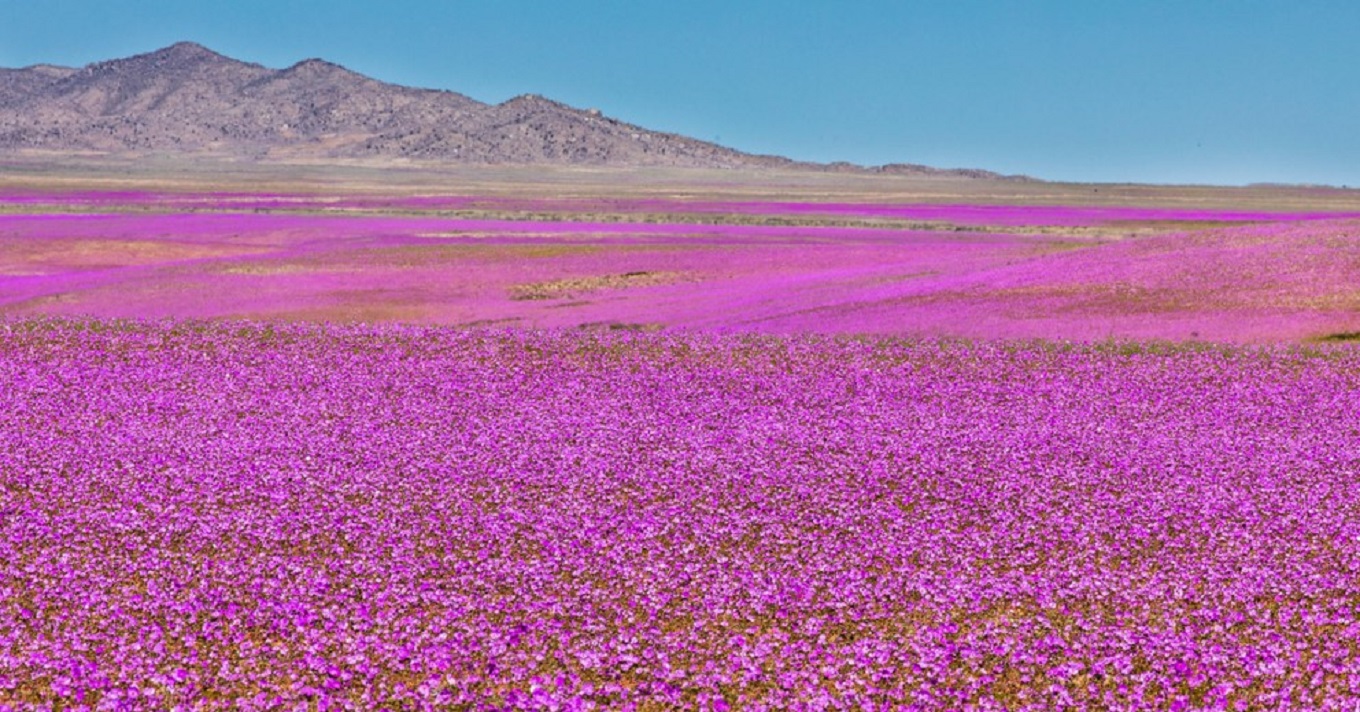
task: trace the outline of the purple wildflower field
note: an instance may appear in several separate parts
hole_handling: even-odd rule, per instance
[[[0,473],[0,703],[13,708],[161,709],[230,705],[242,708],[699,709],[1342,709],[1360,693],[1360,410],[1360,357],[1352,347],[1251,348],[907,341],[894,339],[489,331],[399,327],[28,321],[6,325],[0,367]]]
[[[588,210],[909,218],[989,228],[961,231],[896,226],[499,219],[437,214],[462,207],[541,210],[546,200],[106,193],[5,195],[0,222],[0,710],[447,710],[1054,710],[1353,710],[1360,694],[1360,350],[1360,230],[1354,215],[1004,206],[878,206],[656,201],[589,203]],[[1129,223],[1215,223],[1123,236],[1108,231]]]
[[[753,333],[834,333],[995,338],[1202,340],[1245,343],[1291,342],[1360,331],[1360,220],[1348,213],[974,205],[872,205],[636,200],[538,200],[458,196],[384,197],[94,192],[62,195],[8,194],[10,212],[0,212],[0,314],[199,319],[248,319],[570,328],[597,326]],[[743,212],[771,220],[802,214],[809,224],[732,224]],[[450,215],[444,208],[502,209],[508,217]],[[617,221],[598,221],[594,209],[618,210]],[[886,215],[926,222],[874,223]],[[572,208],[543,220],[538,211]],[[835,222],[855,210],[863,221]]]

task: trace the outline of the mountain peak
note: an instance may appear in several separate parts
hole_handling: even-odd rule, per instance
[[[566,104],[550,99],[538,94],[529,93],[519,95],[511,98],[498,105],[499,108],[526,111],[536,111],[561,110],[576,113],[582,112]]]
[[[57,78],[68,76],[78,71],[74,68],[49,64],[35,64],[16,70],[0,70],[0,71],[19,72],[26,72],[37,76]]]
[[[192,70],[197,68],[219,66],[249,66],[192,42],[180,42],[157,50],[124,58],[101,61],[85,66],[85,73],[109,72],[142,74],[180,70]]]
[[[320,58],[313,57],[300,60],[293,65],[288,69],[336,69],[334,68],[344,69],[339,65],[334,63]]]
[[[288,75],[313,76],[342,76],[362,79],[366,77],[338,64],[319,58],[309,58],[298,62],[283,70],[282,73]]]
[[[181,41],[148,54],[147,57],[182,62],[196,62],[212,60],[227,60],[228,58],[197,43],[186,41]]]

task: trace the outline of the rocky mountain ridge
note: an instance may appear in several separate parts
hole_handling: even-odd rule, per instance
[[[812,164],[775,156],[756,155],[680,135],[653,131],[535,95],[523,95],[498,104],[486,104],[451,91],[412,88],[381,82],[322,59],[308,59],[278,70],[229,58],[195,43],[183,42],[154,52],[72,68],[43,65],[0,70],[0,152],[41,151],[122,154],[208,154],[250,159],[396,159],[451,163],[658,166],[717,168],[779,168],[987,178],[1005,178],[989,171],[897,164],[866,168],[846,163]]]

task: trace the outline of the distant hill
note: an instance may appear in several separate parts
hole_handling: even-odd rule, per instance
[[[460,163],[661,166],[720,168],[780,168],[986,178],[1008,178],[988,171],[898,164],[868,168],[843,163],[814,165],[776,156],[755,155],[680,135],[657,132],[534,95],[523,95],[499,104],[485,104],[454,92],[411,88],[380,82],[324,60],[308,59],[280,71],[223,56],[197,44],[184,42],[150,53],[73,68],[39,65],[18,69],[0,69],[0,153],[35,149],[60,152],[209,154],[254,159],[374,158]]]

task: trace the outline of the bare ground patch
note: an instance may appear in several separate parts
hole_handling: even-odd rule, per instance
[[[510,289],[511,300],[520,301],[572,298],[596,292],[673,283],[686,278],[684,273],[668,271],[631,271],[623,273],[589,277],[576,277],[514,285]]]
[[[4,254],[0,261],[0,268],[9,274],[26,272],[43,274],[53,271],[103,269],[107,268],[137,266],[201,259],[220,258],[262,252],[248,247],[197,244],[150,240],[98,239],[64,239],[60,240],[6,240],[0,244]]]

